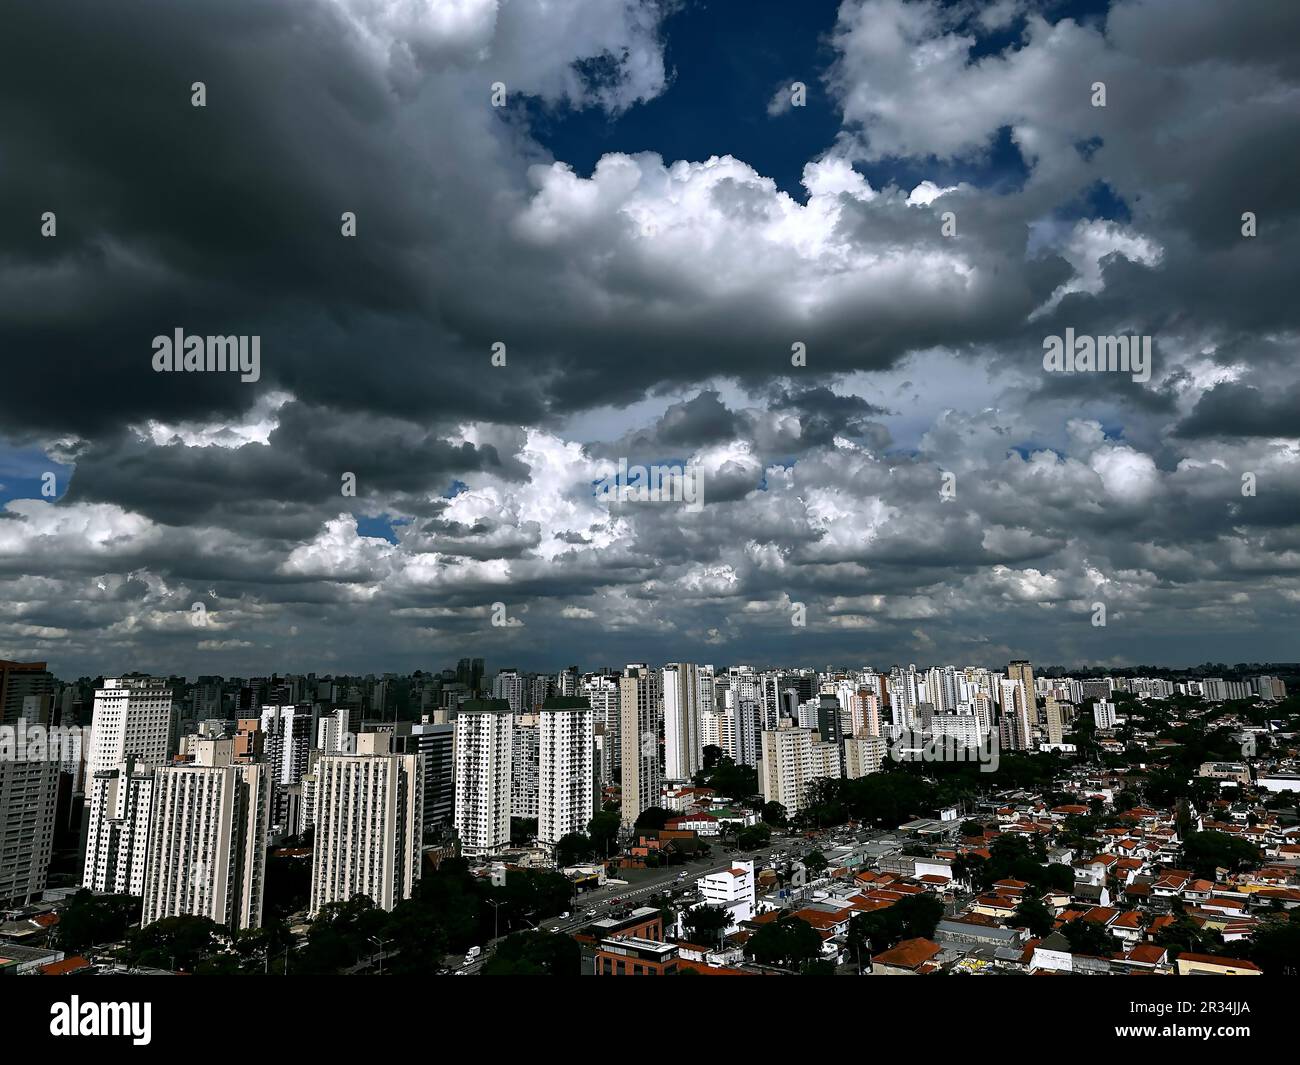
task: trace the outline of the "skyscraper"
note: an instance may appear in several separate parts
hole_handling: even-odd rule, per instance
[[[621,815],[624,825],[632,825],[642,811],[658,803],[661,780],[658,745],[660,697],[657,674],[644,664],[629,664],[620,679]]]
[[[450,723],[433,723],[425,720],[420,723],[397,723],[396,738],[401,753],[415,753],[421,758],[423,783],[423,828],[450,828],[453,821],[455,790],[454,749],[454,725]]]
[[[664,710],[664,741],[665,777],[670,780],[687,781],[702,767],[702,745],[700,741],[699,673],[695,664],[679,663],[667,665],[662,672],[662,686]]]
[[[99,812],[87,835],[83,885],[92,891],[143,896],[153,795],[153,767],[138,767],[133,759],[128,758],[114,768],[96,772],[90,776],[88,802]]]
[[[538,842],[551,847],[567,834],[584,832],[596,809],[594,750],[594,714],[587,699],[554,697],[544,703],[539,714]]]
[[[516,715],[512,737],[511,782],[511,817],[533,819],[538,818],[539,770],[539,749],[538,718],[534,713]]]
[[[315,795],[312,804],[316,827],[313,849],[310,913],[314,917],[324,906],[362,894],[370,898],[379,909],[392,910],[399,900],[410,897],[419,872],[423,818],[422,772],[419,754],[392,754],[389,732],[370,732],[358,736],[356,754],[331,754],[320,758],[314,767]]]
[[[45,662],[20,663],[15,661],[0,660],[0,725],[15,725],[20,717],[25,718],[29,726],[37,724],[49,724],[49,721],[39,721],[30,713],[24,713],[25,701],[30,698],[52,700],[54,693],[54,678],[47,670]]]
[[[166,681],[152,678],[105,679],[104,687],[95,691],[93,708],[92,735],[88,772],[112,768],[129,756],[146,765],[161,765],[168,758],[172,719],[172,692]]]
[[[287,799],[288,789],[299,784],[303,775],[307,772],[314,729],[314,710],[310,704],[292,705],[266,705],[261,708],[260,726],[265,761],[272,788],[272,803],[271,822],[273,834],[293,833],[294,829],[290,819]]]
[[[60,765],[54,758],[27,759],[19,757],[0,759],[0,903],[26,904],[39,898],[46,886],[49,866],[52,859]]]
[[[1008,672],[1008,679],[1020,681],[1023,686],[1029,724],[1034,725],[1038,724],[1035,682],[1031,662],[1024,660],[1014,660],[1009,663]]]
[[[462,704],[455,722],[455,803],[454,822],[463,853],[468,856],[493,854],[509,845],[511,811],[513,716],[509,703],[503,699],[468,701]]]
[[[88,783],[87,808],[87,851],[83,868],[83,884],[97,890],[100,867],[108,861],[97,844],[91,847],[90,842],[111,839],[122,842],[121,833],[110,833],[106,838],[102,822],[104,816],[116,817],[131,807],[122,805],[130,796],[119,796],[116,789],[95,784],[98,774],[116,770],[129,761],[142,772],[166,764],[170,747],[173,710],[171,689],[164,680],[149,678],[106,679],[94,695],[91,740],[86,769]],[[101,804],[106,800],[111,800],[107,812]],[[132,839],[131,847],[139,845]]]
[[[204,916],[235,931],[256,928],[261,924],[269,811],[267,774],[263,764],[233,764],[233,740],[200,739],[196,744],[193,764],[166,766],[155,770],[145,877],[142,925],[170,916],[187,915]]]

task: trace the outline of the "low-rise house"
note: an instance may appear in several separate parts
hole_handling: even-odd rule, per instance
[[[940,946],[932,941],[924,938],[915,938],[900,942],[897,946],[873,956],[871,960],[871,975],[924,975],[937,970],[934,960],[941,951]]]

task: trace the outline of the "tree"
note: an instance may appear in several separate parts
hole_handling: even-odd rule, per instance
[[[1026,894],[1017,906],[1014,914],[1009,923],[1017,927],[1027,928],[1032,936],[1039,938],[1046,937],[1053,929],[1054,919],[1050,910],[1040,899]]]
[[[830,864],[820,850],[812,850],[803,860],[804,867],[811,875],[817,876],[824,872]]]
[[[1259,866],[1260,852],[1258,847],[1246,840],[1213,831],[1201,832],[1193,832],[1184,839],[1182,851],[1182,862],[1199,877],[1214,879],[1220,867],[1226,868],[1230,874]]]
[[[745,943],[744,950],[745,955],[762,964],[792,969],[798,969],[820,957],[822,942],[820,935],[809,925],[796,917],[786,915],[763,926]]]
[[[1293,975],[1300,971],[1300,910],[1292,910],[1288,921],[1268,922],[1256,932],[1248,949],[1247,957],[1262,968],[1266,975]]]
[[[1208,953],[1211,945],[1206,939],[1199,925],[1185,914],[1177,916],[1175,920],[1158,931],[1153,938],[1156,944],[1168,948],[1173,952]]]
[[[637,817],[634,825],[635,829],[647,829],[660,830],[664,828],[668,820],[673,816],[671,812],[658,806],[650,806],[643,810]]]
[[[535,841],[538,828],[538,822],[536,818],[521,818],[512,817],[510,823],[510,829],[511,845],[517,847],[527,846]]]
[[[483,975],[527,975],[580,976],[581,951],[577,942],[569,936],[561,933],[544,933],[536,931],[525,931],[510,935],[500,942],[482,969]]]
[[[1116,940],[1101,924],[1081,918],[1077,918],[1066,923],[1061,930],[1068,942],[1072,953],[1092,956],[1109,957],[1116,950]]]
[[[616,811],[603,811],[594,816],[588,824],[587,834],[591,841],[594,853],[599,856],[606,856],[616,851],[621,823],[620,814]]]
[[[78,953],[93,945],[115,942],[124,938],[128,930],[139,922],[142,902],[139,897],[127,895],[112,895],[94,896],[90,891],[83,889],[74,894],[61,912],[59,921],[54,930],[54,940],[57,946],[69,955]]]
[[[730,917],[726,910],[716,906],[700,904],[683,913],[682,924],[692,942],[697,942],[703,945],[720,946],[722,936],[730,924]]]
[[[231,938],[228,930],[205,917],[185,915],[165,918],[151,923],[132,933],[128,938],[128,954],[134,965],[192,972],[201,963],[229,943]]]
[[[779,827],[787,826],[788,814],[786,807],[780,803],[773,801],[763,804],[761,811],[761,816],[764,823]]]
[[[982,837],[984,832],[985,825],[978,821],[968,819],[962,822],[959,829],[960,833],[963,837]]]
[[[850,922],[848,934],[849,947],[855,957],[862,958],[887,949],[906,939],[920,938],[931,939],[944,912],[943,902],[935,896],[927,893],[907,896],[887,908],[854,915]]]
[[[771,837],[771,830],[766,825],[758,824],[759,825],[748,826],[740,830],[737,835],[737,846],[742,850],[755,850],[764,848],[769,844]]]
[[[583,833],[573,832],[565,835],[555,844],[555,859],[558,866],[563,867],[589,860],[593,854],[593,847],[591,839]]]

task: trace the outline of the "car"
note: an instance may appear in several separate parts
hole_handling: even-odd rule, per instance
[[[560,914],[559,917],[560,920],[568,920],[571,914],[567,911]]]

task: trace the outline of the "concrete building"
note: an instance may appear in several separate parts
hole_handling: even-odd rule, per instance
[[[725,910],[729,917],[728,931],[734,930],[741,922],[751,920],[756,914],[756,884],[753,860],[733,862],[730,868],[709,874],[696,879],[696,887],[699,898],[697,905],[706,905]]]
[[[15,725],[20,718],[26,720],[29,726],[35,724],[50,724],[47,710],[45,719],[41,720],[31,712],[33,705],[39,708],[50,706],[54,695],[54,679],[44,662],[21,663],[16,661],[0,660],[0,725]]]
[[[594,731],[594,713],[587,699],[555,697],[542,703],[537,731],[539,740],[538,843],[551,847],[568,833],[584,833],[596,809],[597,800]]]
[[[621,816],[624,824],[631,826],[642,811],[658,803],[661,781],[658,740],[660,698],[658,674],[643,664],[629,664],[619,682],[620,699],[621,791]]]
[[[129,757],[144,765],[160,765],[166,762],[170,748],[173,712],[171,688],[162,680],[150,678],[105,679],[104,687],[94,691],[92,739],[87,768],[89,773],[112,768]]]
[[[294,830],[287,797],[288,789],[299,784],[309,767],[309,756],[315,732],[315,714],[311,704],[297,705],[266,705],[261,708],[260,723],[265,763],[273,789],[273,803],[271,817],[271,830],[274,835],[292,834]]]
[[[448,723],[433,723],[426,714],[425,719],[418,723],[399,722],[395,728],[395,743],[398,752],[418,754],[422,762],[423,790],[423,824],[425,830],[452,827],[455,802],[454,724]]]
[[[463,854],[470,856],[490,855],[510,846],[513,731],[514,714],[505,699],[464,701],[455,720],[455,800],[454,823]]]
[[[204,740],[197,742],[194,763],[161,767],[155,771],[144,884],[142,926],[169,916],[187,915],[204,916],[235,931],[256,928],[261,925],[269,815],[269,783],[264,765],[233,763],[233,740]]]
[[[699,702],[700,680],[697,666],[689,663],[668,664],[663,670],[661,678],[664,710],[664,737],[665,779],[677,781],[690,780],[703,764],[700,736],[700,709]]]
[[[539,747],[538,718],[534,713],[516,714],[512,736],[511,799],[511,817],[536,819],[539,815]]]
[[[52,858],[60,768],[59,761],[50,758],[30,759],[20,758],[0,760],[0,903],[14,903],[20,905],[39,900],[46,887],[49,867]]]
[[[108,679],[94,694],[91,743],[86,766],[87,781],[94,781],[97,774],[115,770],[128,761],[142,771],[165,765],[170,752],[173,722],[172,690],[164,681],[151,678]],[[103,809],[99,803],[109,795],[108,789],[92,786],[88,791],[86,805],[86,841],[103,839]],[[83,867],[83,885],[92,886],[97,882],[97,870],[104,856],[97,847],[93,849],[88,846]]]
[[[101,812],[88,835],[82,884],[92,891],[143,896],[153,794],[153,768],[139,766],[129,757],[114,768],[97,772],[91,776],[88,803]]]
[[[845,742],[845,755],[846,767],[845,776],[850,780],[881,771],[886,753],[886,741],[879,736],[865,735],[849,737]]]
[[[762,732],[762,756],[759,775],[765,802],[778,802],[792,815],[807,805],[809,784],[817,778],[840,776],[840,749],[837,744],[820,742],[818,734],[808,728],[784,728]]]
[[[322,756],[314,766],[315,796],[312,805],[316,826],[313,849],[310,912],[313,916],[329,903],[346,901],[359,894],[366,895],[381,909],[392,910],[399,900],[410,897],[420,869],[423,807],[421,760],[418,754],[392,754],[389,732],[370,732],[357,737],[357,753]]]

